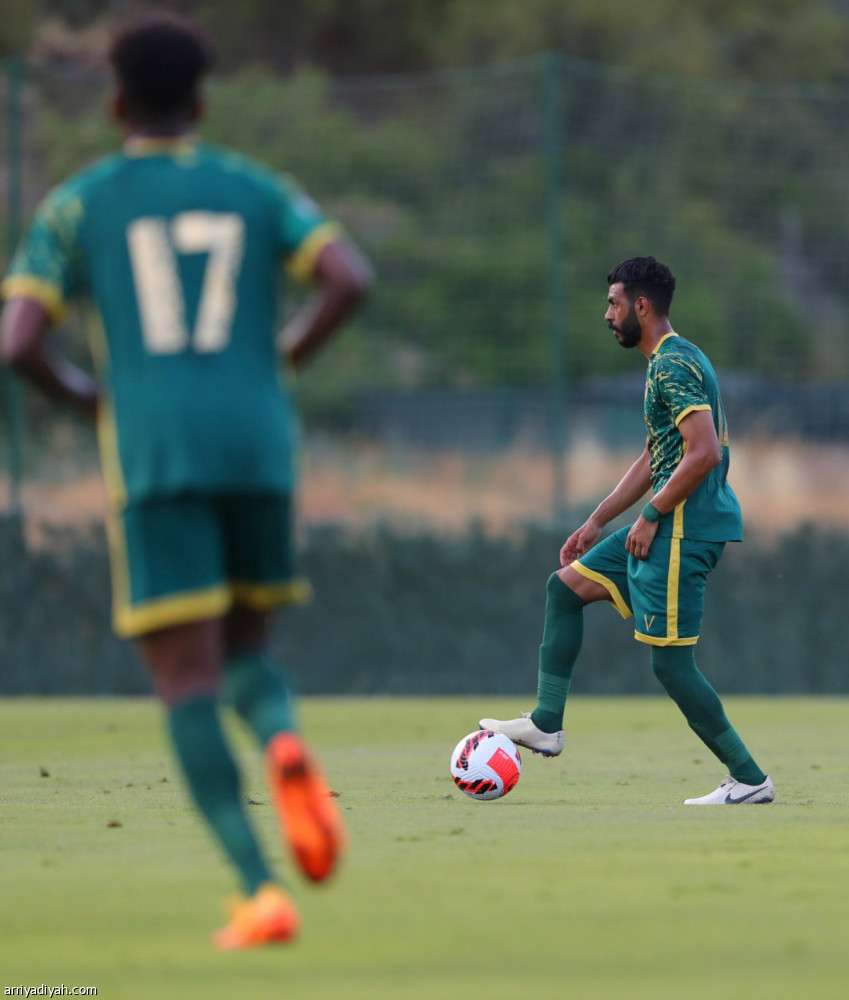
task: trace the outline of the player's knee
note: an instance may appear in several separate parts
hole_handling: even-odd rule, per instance
[[[546,587],[548,603],[563,611],[577,612],[582,610],[586,603],[575,590],[565,583],[558,572],[553,572],[548,579]]]

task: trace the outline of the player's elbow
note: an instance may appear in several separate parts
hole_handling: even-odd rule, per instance
[[[38,364],[41,355],[43,338],[48,328],[50,320],[46,310],[37,302],[24,298],[12,298],[6,303],[0,322],[0,359],[3,364],[25,374]]]
[[[37,368],[41,349],[40,343],[34,343],[29,337],[18,336],[18,331],[12,329],[0,332],[0,355],[3,365],[12,369],[19,374],[25,376]]]
[[[357,255],[349,264],[343,285],[343,293],[350,305],[355,306],[363,302],[368,295],[374,282],[374,272],[370,263],[361,255]]]
[[[355,246],[346,242],[332,243],[324,248],[316,263],[315,277],[322,286],[326,294],[347,311],[360,304],[367,295],[373,283],[373,272],[370,262]]]
[[[357,310],[367,295],[370,284],[365,276],[352,271],[341,275],[335,276],[333,280],[326,283],[324,290],[327,299],[336,315],[341,318],[346,317]]]
[[[31,351],[26,341],[16,335],[13,328],[1,328],[0,333],[0,361],[5,366],[20,371],[26,368]]]
[[[717,442],[716,446],[710,445],[701,449],[697,459],[699,468],[703,475],[706,475],[721,463],[722,457],[721,450]]]

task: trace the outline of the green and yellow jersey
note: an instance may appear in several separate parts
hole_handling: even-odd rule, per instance
[[[684,455],[685,443],[679,429],[680,421],[695,410],[710,410],[723,456],[720,464],[712,469],[691,495],[660,521],[658,534],[704,541],[738,541],[742,539],[742,521],[739,503],[727,480],[729,463],[728,429],[716,375],[710,362],[700,349],[674,332],[662,339],[649,359],[644,402],[653,489],[656,493],[665,485]]]
[[[279,176],[235,154],[185,141],[140,141],[78,173],[53,191],[41,205],[2,285],[3,295],[37,298],[57,320],[72,302],[82,302],[89,314],[93,353],[104,392],[99,431],[103,466],[115,504],[189,491],[226,492],[290,491],[293,487],[294,411],[288,394],[278,377],[275,353],[281,261],[298,277],[309,278],[320,250],[339,236],[339,230],[291,179]]]

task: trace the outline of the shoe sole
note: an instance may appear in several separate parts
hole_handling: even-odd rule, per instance
[[[774,801],[774,796],[767,798],[762,798],[750,799],[741,801],[715,800],[708,802],[703,802],[696,800],[684,800],[684,804],[694,806],[711,806],[715,805],[719,806],[728,805],[746,805],[769,804]]]
[[[269,782],[272,787],[282,830],[303,873],[313,882],[322,882],[332,875],[345,844],[344,827],[329,788],[317,768],[310,760],[300,740],[290,734],[280,734],[269,746],[268,760]]]
[[[523,748],[531,751],[533,755],[541,756],[547,759],[551,759],[561,755],[562,750],[552,751],[537,748],[521,741],[522,740],[515,740],[507,734],[502,735],[508,735],[508,739],[510,739],[519,746]],[[479,730],[484,731],[485,727],[479,725]]]

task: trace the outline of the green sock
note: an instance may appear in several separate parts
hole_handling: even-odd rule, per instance
[[[718,759],[726,765],[732,777],[746,784],[761,784],[765,777],[727,718],[718,695],[696,666],[693,645],[652,647],[652,667],[656,676],[684,715],[690,727]]]
[[[240,655],[227,661],[224,674],[225,692],[229,701],[263,747],[278,733],[295,729],[294,711],[291,691],[284,674],[269,663],[264,652],[259,651]]]
[[[586,603],[553,573],[546,584],[547,595],[543,638],[539,655],[537,706],[531,716],[533,723],[543,732],[555,732],[562,729],[565,705],[568,697],[573,668],[583,643],[583,609]]]
[[[215,699],[209,695],[200,697],[168,707],[167,720],[174,749],[194,801],[219,843],[239,873],[246,892],[251,895],[264,883],[273,878],[249,822],[242,799],[239,773],[221,727]]]
[[[757,764],[733,727],[729,725],[727,730],[715,738],[724,755],[725,762],[732,777],[745,784],[752,785],[760,785],[767,777]]]

